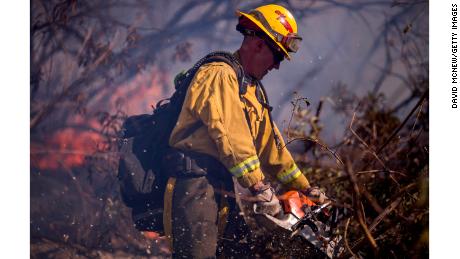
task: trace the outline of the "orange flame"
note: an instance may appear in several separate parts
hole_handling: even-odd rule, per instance
[[[81,166],[85,163],[85,158],[92,155],[96,151],[104,148],[105,136],[101,133],[102,125],[95,115],[84,115],[78,114],[73,116],[69,116],[66,125],[72,125],[54,132],[49,135],[44,143],[38,143],[31,140],[31,162],[33,166],[41,170],[55,170],[59,168],[69,168]],[[167,84],[169,77],[168,73],[162,72],[156,67],[152,66],[147,70],[138,74],[129,82],[114,89],[111,87],[106,87],[87,104],[86,110],[90,112],[106,111],[111,114],[115,113],[118,105],[122,103],[123,111],[129,115],[140,113],[149,113],[151,110],[150,106],[159,100],[164,97],[163,90]]]

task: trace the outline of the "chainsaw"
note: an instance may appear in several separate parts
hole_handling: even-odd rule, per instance
[[[339,232],[338,226],[346,213],[343,208],[336,208],[330,200],[321,205],[317,205],[301,192],[297,191],[289,191],[278,196],[283,209],[276,217],[263,213],[259,213],[256,204],[239,200],[238,204],[242,212],[246,222],[251,228],[254,234],[262,236],[268,233],[276,236],[277,243],[282,243],[283,249],[292,252],[295,250],[296,257],[323,258],[337,258],[344,250],[343,239]],[[237,188],[240,194],[244,188]],[[316,256],[309,256],[313,251]]]
[[[297,191],[289,191],[278,197],[281,203],[283,210],[281,214],[276,217],[266,214],[261,215],[267,219],[263,224],[273,224],[279,230],[284,231],[289,239],[293,239],[299,237],[306,241],[310,245],[329,258],[334,258],[339,256],[344,249],[342,238],[338,231],[338,226],[339,222],[342,218],[344,212],[338,208],[334,207],[331,201],[326,202],[320,205],[317,205],[301,192]],[[257,214],[257,210],[254,205],[254,213]]]

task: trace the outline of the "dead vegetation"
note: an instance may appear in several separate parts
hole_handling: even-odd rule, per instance
[[[378,98],[372,95],[365,96],[359,100],[361,105],[350,118],[345,114],[350,121],[348,128],[340,142],[326,145],[320,136],[321,129],[319,113],[312,114],[306,109],[296,109],[290,133],[291,141],[303,141],[305,151],[295,154],[311,182],[324,188],[328,195],[336,199],[337,206],[351,208],[354,212],[343,233],[347,240],[347,252],[344,257],[359,254],[364,257],[397,258],[402,254],[415,258],[428,257],[428,113],[427,94],[424,94],[402,121],[382,105],[382,95]],[[308,133],[302,130],[310,127]]]

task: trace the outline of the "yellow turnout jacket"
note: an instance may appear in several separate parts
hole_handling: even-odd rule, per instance
[[[256,86],[249,84],[245,95],[240,95],[237,76],[233,68],[224,62],[212,62],[201,66],[197,72],[188,89],[183,106],[176,125],[169,140],[171,146],[182,150],[200,152],[211,156],[219,160],[239,182],[243,187],[248,187],[267,177],[271,179],[276,178],[282,183],[292,188],[301,190],[309,187],[308,181],[299,169],[281,138],[281,150],[276,145],[269,118],[268,110],[262,107],[256,96]],[[190,134],[189,129],[199,121],[203,122],[201,126]],[[247,111],[250,127],[246,118],[245,111]],[[274,130],[281,136],[276,125]]]

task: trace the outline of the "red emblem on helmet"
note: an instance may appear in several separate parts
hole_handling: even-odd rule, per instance
[[[277,18],[280,22],[285,28],[287,30],[291,33],[293,33],[293,30],[291,26],[287,20],[285,18],[287,17],[282,13],[280,12],[282,11],[276,10],[275,13],[279,15],[278,16]]]

